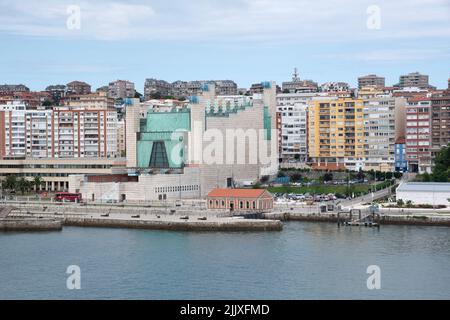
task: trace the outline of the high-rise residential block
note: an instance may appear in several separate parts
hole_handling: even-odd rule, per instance
[[[383,97],[385,98],[375,98],[364,100],[364,165],[363,169],[368,171],[371,170],[389,172],[394,170],[395,164],[395,143],[397,136],[403,134],[403,132],[396,133],[396,115],[400,117],[405,108],[406,100],[402,98]]]
[[[429,84],[429,76],[427,75],[423,75],[418,72],[413,72],[415,73],[410,73],[406,75],[402,75],[400,76],[400,80],[398,86],[401,88],[413,87],[417,87],[423,89],[427,89],[432,88]]]
[[[135,90],[135,86],[133,82],[122,80],[116,80],[118,81],[111,82],[109,83],[108,90],[108,96],[111,98],[115,99],[119,99],[134,98],[136,92]]]
[[[410,172],[415,172],[422,173],[426,172],[430,173],[432,168],[431,139],[431,124],[432,114],[431,99],[424,97],[417,97],[408,99],[406,110],[406,158],[408,162],[408,167]]]
[[[80,95],[87,94],[91,93],[91,86],[88,84],[84,82],[78,81],[72,81],[66,85],[66,94],[71,94]]]
[[[309,122],[309,157],[314,166],[333,169],[344,168],[351,170],[358,170],[362,168],[364,159],[364,120],[363,101],[358,99],[342,98],[313,98],[309,104],[308,116]]]
[[[380,77],[374,74],[370,74],[368,75],[359,77],[358,80],[358,88],[361,89],[364,87],[372,87],[381,88],[385,87],[385,79],[384,77]]]
[[[30,89],[24,85],[23,84],[15,85],[3,84],[5,85],[0,85],[0,94],[11,94],[21,92],[30,92]]]
[[[445,91],[442,93],[436,94],[432,96],[431,100],[432,116],[432,139],[431,144],[433,157],[444,147],[450,145],[450,91]]]

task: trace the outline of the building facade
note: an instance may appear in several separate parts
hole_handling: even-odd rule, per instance
[[[273,209],[273,197],[266,189],[215,189],[207,194],[207,205],[208,209],[215,209],[228,210],[234,212],[264,212]]]
[[[280,156],[283,162],[288,161],[293,161],[306,163],[308,159],[308,106],[307,102],[298,102],[293,105],[278,106],[278,112],[280,116]]]
[[[398,136],[403,134],[403,131],[397,132],[396,129],[402,129],[396,127],[396,121],[400,120],[397,115],[404,110],[406,101],[401,98],[395,98],[388,97],[384,98],[376,98],[364,100],[364,156],[365,156],[363,169],[368,171],[371,170],[389,172],[394,171],[395,163],[395,142]]]
[[[111,98],[115,99],[119,99],[134,98],[136,92],[135,90],[135,86],[133,82],[122,80],[116,80],[118,81],[111,82],[109,83],[108,88],[108,96]]]
[[[398,172],[407,172],[408,170],[408,163],[406,157],[406,149],[405,138],[400,138],[396,140],[395,149],[395,171]]]
[[[0,137],[0,155],[4,158],[22,158],[26,157],[37,158],[106,158],[118,156],[117,143],[117,111],[113,108],[107,108],[108,100],[106,96],[96,95],[86,95],[72,98],[75,100],[66,101],[67,105],[51,109],[39,108],[28,109],[26,105],[20,102],[14,102],[4,105],[0,105],[0,128],[3,133]]]
[[[162,96],[171,96],[178,98],[200,95],[204,86],[207,85],[214,85],[218,95],[237,95],[238,91],[237,84],[231,80],[218,80],[184,81],[179,80],[172,83],[169,83],[163,80],[151,79],[146,79],[144,89],[145,99],[150,100],[153,94],[158,94]]]
[[[433,159],[439,151],[450,144],[450,89],[449,91],[445,91],[441,94],[437,94],[433,95],[431,99],[432,117],[432,139],[431,143],[432,153]]]
[[[358,88],[361,89],[364,87],[372,87],[381,88],[385,87],[385,79],[384,77],[380,77],[374,74],[370,74],[368,75],[359,77],[358,80]]]
[[[24,85],[23,84],[15,85],[3,84],[5,85],[0,85],[0,94],[11,94],[21,92],[30,92],[30,89]]]
[[[66,94],[69,94],[82,95],[91,93],[91,86],[88,84],[84,82],[78,81],[73,81],[67,84],[66,85]]]
[[[408,100],[406,108],[406,157],[408,164],[408,168],[410,172],[426,173],[425,172],[431,173],[432,168],[431,137],[432,135],[431,130],[432,128],[431,123],[432,111],[430,98],[412,98]]]
[[[308,116],[309,122],[309,157],[314,166],[347,169],[357,171],[363,167],[364,155],[364,120],[363,101],[356,99],[348,99],[328,98],[330,99],[313,98],[309,104]]]
[[[406,75],[401,75],[400,78],[398,86],[401,88],[414,87],[420,88],[423,89],[427,89],[432,88],[429,84],[429,76],[427,75],[423,75],[418,72],[413,72],[415,73],[410,73]]]

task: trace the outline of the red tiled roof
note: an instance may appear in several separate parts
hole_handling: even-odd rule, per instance
[[[213,189],[208,195],[208,197],[232,197],[251,198],[257,198],[263,195],[266,190],[264,189]]]

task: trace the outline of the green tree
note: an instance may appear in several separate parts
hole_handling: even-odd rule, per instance
[[[32,182],[35,188],[36,192],[40,191],[41,187],[44,185],[44,181],[42,177],[40,176],[36,176],[35,178],[34,176],[33,182]]]
[[[23,177],[17,181],[17,188],[22,194],[22,195],[29,191],[32,188],[33,182],[27,180]]]
[[[17,188],[17,177],[14,175],[8,175],[6,179],[4,184],[4,188],[10,191],[14,190],[14,192]]]
[[[431,175],[431,180],[437,182],[448,182],[450,178],[450,144],[449,146],[442,148],[435,158],[435,167],[434,165],[433,171]]]

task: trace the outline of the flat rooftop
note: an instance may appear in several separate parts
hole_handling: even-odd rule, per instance
[[[405,192],[409,191],[414,192],[448,192],[450,195],[450,183],[427,182],[409,182],[407,183],[402,183],[397,189],[397,191]]]

